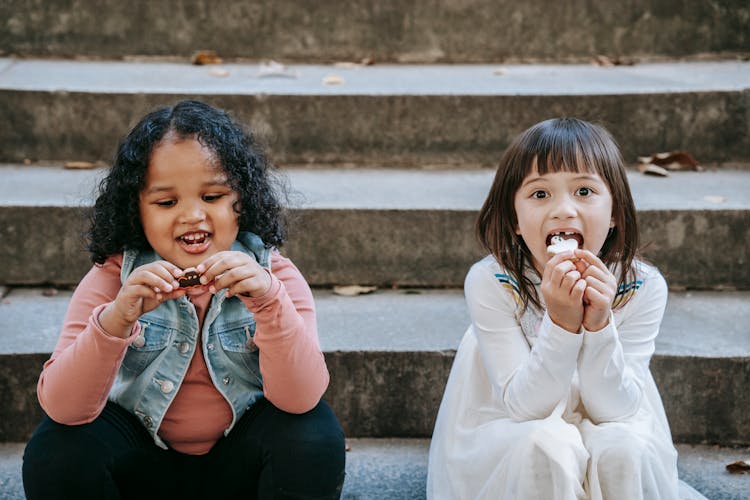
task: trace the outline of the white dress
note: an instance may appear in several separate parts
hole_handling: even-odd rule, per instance
[[[570,333],[556,326],[545,312],[529,306],[522,315],[517,285],[491,255],[473,265],[466,278],[465,294],[472,321],[459,346],[440,407],[430,447],[427,484],[427,499],[660,499],[705,498],[677,479],[676,454],[663,406],[649,367],[667,298],[666,282],[655,268],[637,262],[637,279],[618,291],[609,325],[599,332]],[[539,277],[527,273],[539,292]]]

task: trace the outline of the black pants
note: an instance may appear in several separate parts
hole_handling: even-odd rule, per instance
[[[228,436],[221,438],[207,454],[196,456],[159,448],[134,416],[116,404],[108,403],[98,418],[91,423],[75,426],[61,425],[46,417],[35,431],[25,450],[23,465],[23,482],[27,500],[46,499],[98,499],[157,498],[161,500],[194,498],[295,499],[339,499],[344,478],[345,450],[343,431],[329,406],[321,401],[312,411],[299,415],[283,412],[262,398],[246,412]]]

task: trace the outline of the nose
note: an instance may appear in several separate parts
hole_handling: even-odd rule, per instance
[[[183,205],[183,209],[180,214],[180,222],[186,224],[195,224],[203,221],[206,215],[202,205],[200,202],[195,202],[191,203],[186,203]]]
[[[577,214],[577,208],[575,202],[568,196],[561,196],[563,197],[558,197],[552,208],[550,215],[556,219],[567,219],[574,218]]]

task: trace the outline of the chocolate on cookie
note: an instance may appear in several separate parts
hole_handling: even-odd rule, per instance
[[[200,274],[193,268],[184,270],[184,275],[178,278],[177,279],[180,288],[187,288],[199,286],[201,285],[200,280]]]

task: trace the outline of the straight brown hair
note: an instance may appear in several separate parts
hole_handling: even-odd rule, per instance
[[[516,234],[517,220],[514,198],[525,177],[536,167],[540,175],[556,172],[581,172],[598,174],[605,181],[613,200],[612,215],[615,225],[604,242],[599,256],[612,272],[619,268],[618,287],[633,279],[633,261],[637,256],[639,244],[639,230],[636,212],[620,150],[612,136],[601,126],[575,118],[555,118],[538,123],[516,137],[502,156],[492,185],[475,223],[475,234],[480,244],[516,279],[524,308],[531,304],[542,308],[533,283],[523,274],[526,267],[533,268],[531,254],[521,236]]]

